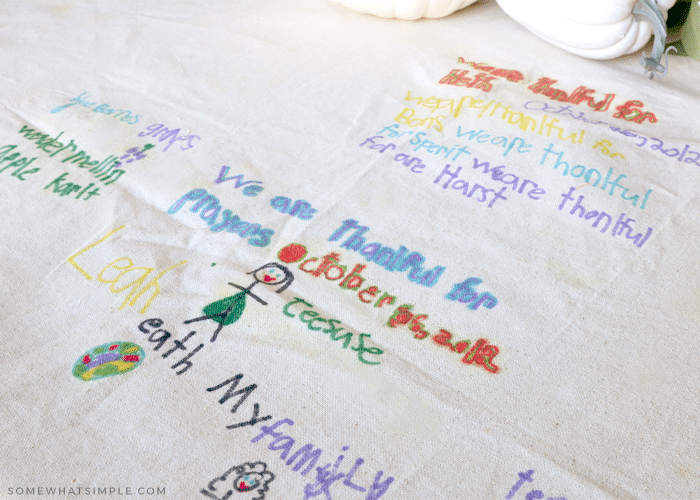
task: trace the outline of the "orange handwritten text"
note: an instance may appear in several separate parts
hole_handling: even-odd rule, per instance
[[[463,57],[458,57],[458,62],[466,64],[471,66],[475,69],[485,72],[497,77],[502,77],[511,82],[517,83],[523,80],[524,76],[519,71],[499,68],[495,66],[489,65],[486,63],[480,63],[465,61]]]
[[[596,90],[583,85],[579,85],[571,91],[563,90],[554,86],[559,81],[550,77],[542,76],[527,87],[533,93],[542,95],[551,100],[588,107],[597,112],[609,112],[616,97],[616,93],[606,93],[598,94]],[[466,60],[462,57],[458,57],[458,62],[468,65],[481,72],[471,77],[467,77],[469,70],[452,69],[449,74],[439,80],[439,83],[477,89],[486,92],[491,91],[495,77],[501,77],[512,83],[525,83],[523,74],[516,70],[503,69],[483,62],[478,63]],[[617,112],[611,117],[641,124],[645,121],[655,124],[658,120],[654,113],[643,109],[644,104],[638,100],[628,100],[623,104],[614,108]]]
[[[470,340],[462,340],[456,343],[452,339],[452,333],[440,328],[439,333],[431,335],[434,343],[447,348],[451,351],[464,355],[461,360],[465,364],[475,364],[482,367],[490,373],[498,373],[500,369],[492,360],[499,352],[499,347],[488,344],[488,339],[480,338],[474,342]],[[421,321],[429,317],[425,314],[415,314],[410,310],[414,307],[408,303],[398,307],[394,312],[386,324],[394,329],[407,325],[414,334],[415,339],[422,340],[431,336]]]

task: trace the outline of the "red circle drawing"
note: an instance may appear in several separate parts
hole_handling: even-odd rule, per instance
[[[307,249],[301,244],[292,243],[288,245],[283,248],[278,252],[278,256],[279,260],[285,263],[293,263],[298,261],[304,258],[307,253]]]

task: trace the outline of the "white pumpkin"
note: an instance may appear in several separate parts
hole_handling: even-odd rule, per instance
[[[660,21],[663,25],[665,43],[665,20],[668,10],[674,5],[676,0],[651,0],[647,2],[632,0],[497,0],[502,9],[510,16],[536,35],[565,50],[581,56],[593,59],[610,59],[638,51],[649,39],[653,31],[651,21],[640,17],[639,9],[646,7],[646,10],[657,7],[662,17]]]
[[[444,17],[475,2],[477,0],[332,0],[333,2],[338,3],[358,12],[386,18],[395,18],[407,20],[413,20],[425,17],[430,18],[439,18]]]

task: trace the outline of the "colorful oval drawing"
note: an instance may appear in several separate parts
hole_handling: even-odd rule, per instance
[[[82,355],[74,365],[72,372],[75,377],[85,381],[95,380],[125,373],[137,368],[142,362],[145,357],[145,353],[143,349],[135,343],[116,341],[95,347]]]

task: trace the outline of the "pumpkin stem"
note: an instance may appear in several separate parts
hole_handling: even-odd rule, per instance
[[[664,53],[667,36],[666,22],[664,16],[659,7],[654,0],[637,0],[632,11],[636,18],[648,21],[651,24],[654,31],[654,41],[651,53],[648,57],[647,52],[643,52],[640,61],[645,70],[645,74],[652,80],[656,74],[660,79],[666,74],[668,65],[668,52],[672,47]],[[665,65],[661,64],[661,57],[665,55]]]

